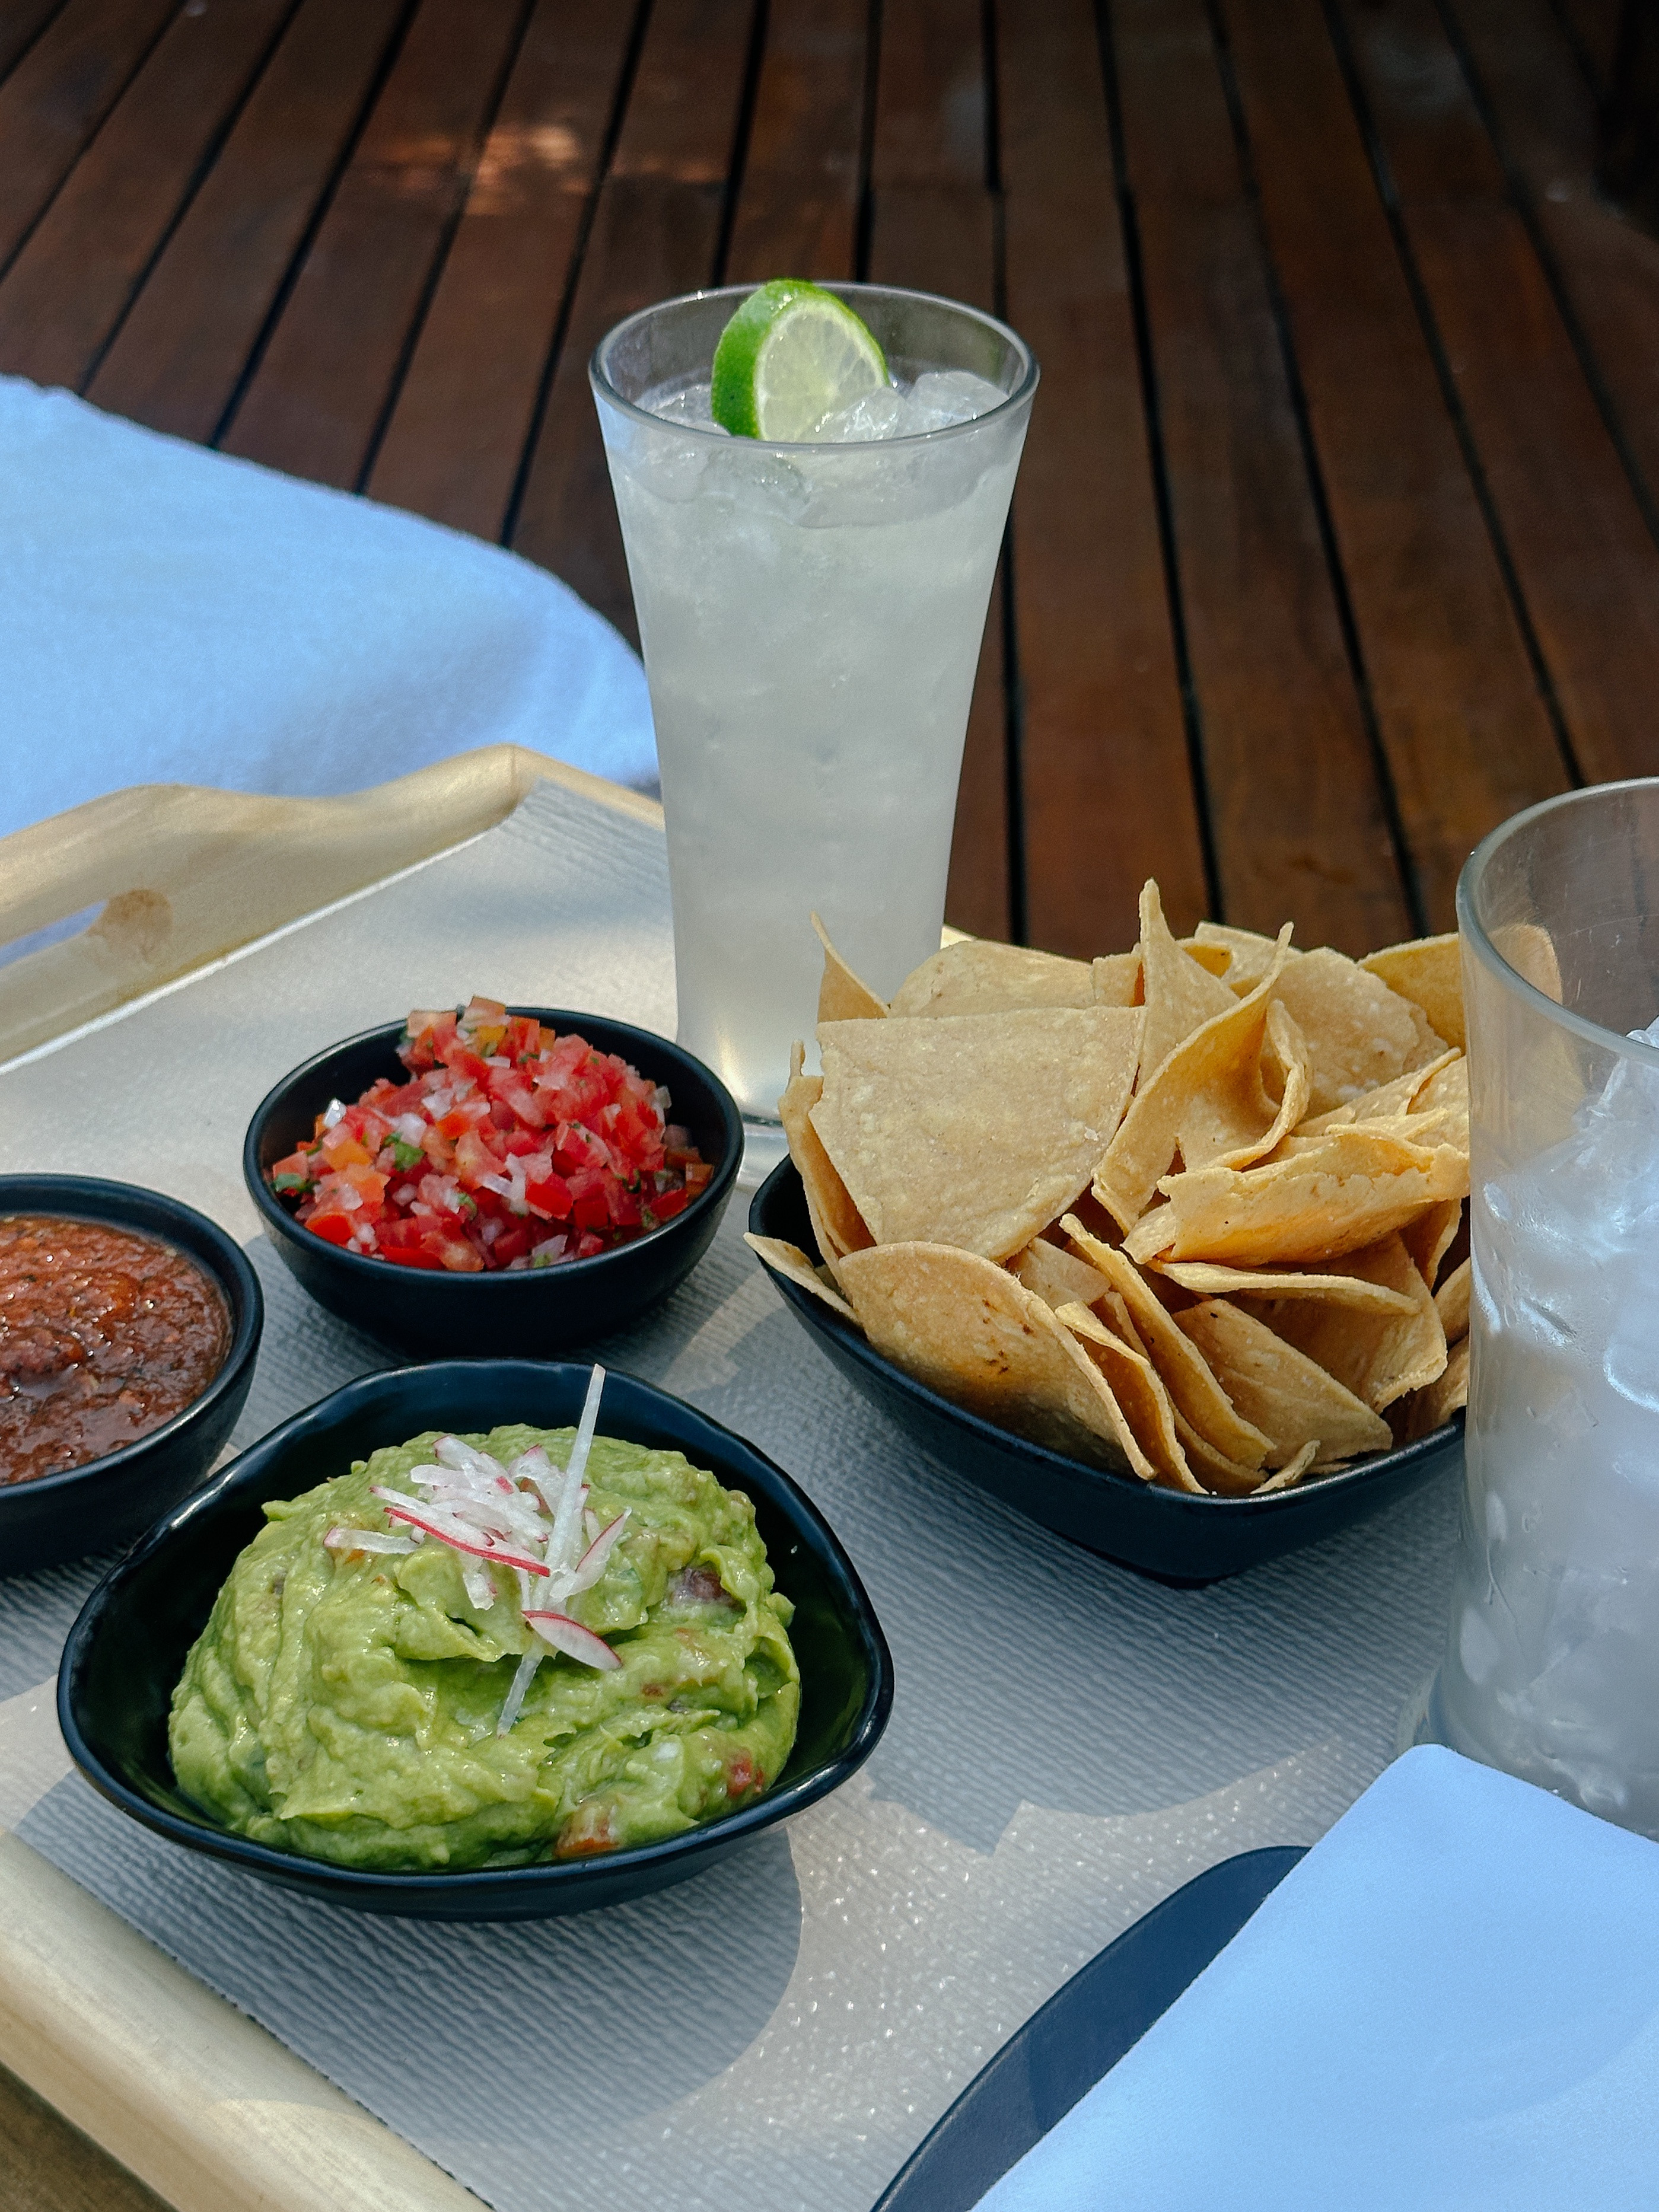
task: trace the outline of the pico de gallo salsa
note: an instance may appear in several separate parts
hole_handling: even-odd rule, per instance
[[[380,1079],[353,1104],[335,1101],[318,1117],[313,1136],[269,1170],[268,1185],[313,1233],[344,1249],[410,1267],[467,1272],[535,1269],[589,1257],[664,1225],[702,1191],[714,1174],[684,1128],[669,1122],[670,1095],[619,1058],[477,995],[460,1011],[411,1011],[398,1051],[410,1079]]]

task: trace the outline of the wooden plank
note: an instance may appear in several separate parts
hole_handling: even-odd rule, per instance
[[[163,2201],[7,2071],[0,2070],[0,2199],[10,2212],[164,2212]]]
[[[988,173],[986,58],[979,0],[887,0],[883,13],[871,167],[872,211],[868,274],[872,280],[938,293],[994,313],[997,308],[995,205]],[[963,750],[946,901],[948,921],[974,934],[1006,939],[1018,933],[1010,846],[1003,580],[1000,572],[991,596]]]
[[[1452,21],[1461,36],[1500,137],[1501,146],[1593,362],[1651,520],[1659,519],[1659,242],[1601,203],[1595,190],[1595,104],[1547,0],[1460,0]]]
[[[1280,276],[1341,558],[1425,922],[1433,930],[1452,927],[1456,877],[1473,843],[1507,815],[1562,787],[1566,775],[1394,245],[1317,0],[1222,0],[1258,169],[1267,234]]]
[[[180,14],[156,45],[0,283],[0,364],[13,373],[77,389],[84,383],[152,258],[290,12],[294,0],[237,0],[197,14]]]
[[[8,4],[0,7],[0,78],[11,70],[63,5],[64,0],[8,0]]]
[[[155,428],[203,442],[213,440],[291,264],[354,131],[406,0],[356,0],[343,9],[333,0],[304,0],[209,173],[161,257],[87,390],[94,402]]]
[[[1224,919],[1267,932],[1293,918],[1299,942],[1363,952],[1409,934],[1411,923],[1375,762],[1344,639],[1262,258],[1202,0],[1118,0],[1112,14],[1129,180],[1136,206],[1188,653],[1201,723],[1212,838]]]
[[[1036,353],[1043,371],[1015,498],[1013,581],[1024,701],[1022,763],[1028,937],[1033,944],[1081,956],[1133,943],[1140,882],[1156,874],[1177,927],[1197,921],[1207,904],[1199,819],[1189,775],[1123,245],[1118,220],[1099,52],[1088,0],[1033,0],[996,18],[1008,318]]]
[[[423,0],[250,382],[221,441],[226,451],[341,488],[356,488],[368,464],[439,255],[458,213],[523,23],[523,0]]]
[[[779,0],[769,9],[766,43],[724,275],[728,283],[761,282],[784,274],[829,279],[854,276],[870,11],[866,0]]]
[[[0,269],[7,265],[137,70],[175,9],[176,0],[71,0],[34,42],[0,88]]]
[[[367,486],[371,495],[493,540],[501,535],[536,407],[542,376],[574,271],[573,264],[627,54],[631,26],[625,9],[594,9],[582,0],[539,0],[472,182],[462,217]]]
[[[1652,712],[1652,672],[1659,664],[1659,556],[1524,228],[1506,191],[1501,165],[1469,97],[1431,0],[1342,0],[1354,54],[1398,189],[1400,205],[1581,769],[1596,781],[1659,771],[1659,732]],[[1415,95],[1414,86],[1431,80],[1445,89],[1431,104]]]
[[[656,0],[610,174],[602,186],[564,340],[510,540],[516,549],[560,575],[632,639],[637,636],[620,534],[586,374],[592,349],[615,322],[641,306],[712,282],[720,239],[725,184],[732,162],[751,27],[751,0]]]

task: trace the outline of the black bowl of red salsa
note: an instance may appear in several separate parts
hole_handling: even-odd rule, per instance
[[[195,1209],[159,1193],[101,1179],[59,1175],[0,1176],[0,1575],[39,1569],[93,1553],[122,1549],[204,1480],[233,1429],[249,1391],[263,1320],[263,1299],[256,1273],[234,1238]]]
[[[420,1012],[334,1045],[282,1079],[256,1110],[244,1142],[244,1180],[280,1257],[319,1304],[399,1350],[424,1358],[552,1357],[623,1324],[668,1294],[703,1255],[730,1198],[742,1157],[741,1119],[729,1092],[700,1060],[655,1034],[574,1010],[507,1007],[477,999],[459,1012]]]

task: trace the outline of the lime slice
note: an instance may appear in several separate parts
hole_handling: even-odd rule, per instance
[[[732,434],[783,442],[810,441],[824,416],[890,381],[883,352],[864,323],[831,292],[805,280],[779,279],[763,284],[746,300],[727,323],[719,340],[713,362],[711,409],[714,420]]]

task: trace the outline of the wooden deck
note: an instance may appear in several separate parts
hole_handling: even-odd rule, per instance
[[[973,712],[951,892],[953,921],[1078,954],[1130,939],[1137,884],[1153,871],[1178,921],[1211,913],[1357,949],[1449,921],[1456,871],[1474,841],[1509,811],[1570,784],[1659,769],[1659,246],[1598,203],[1589,179],[1595,89],[1612,45],[1614,0],[0,0],[0,368],[64,386],[142,422],[477,532],[549,566],[630,631],[629,593],[584,371],[595,338],[635,305],[700,284],[787,272],[890,278],[994,307],[1034,344],[1045,369]]]

